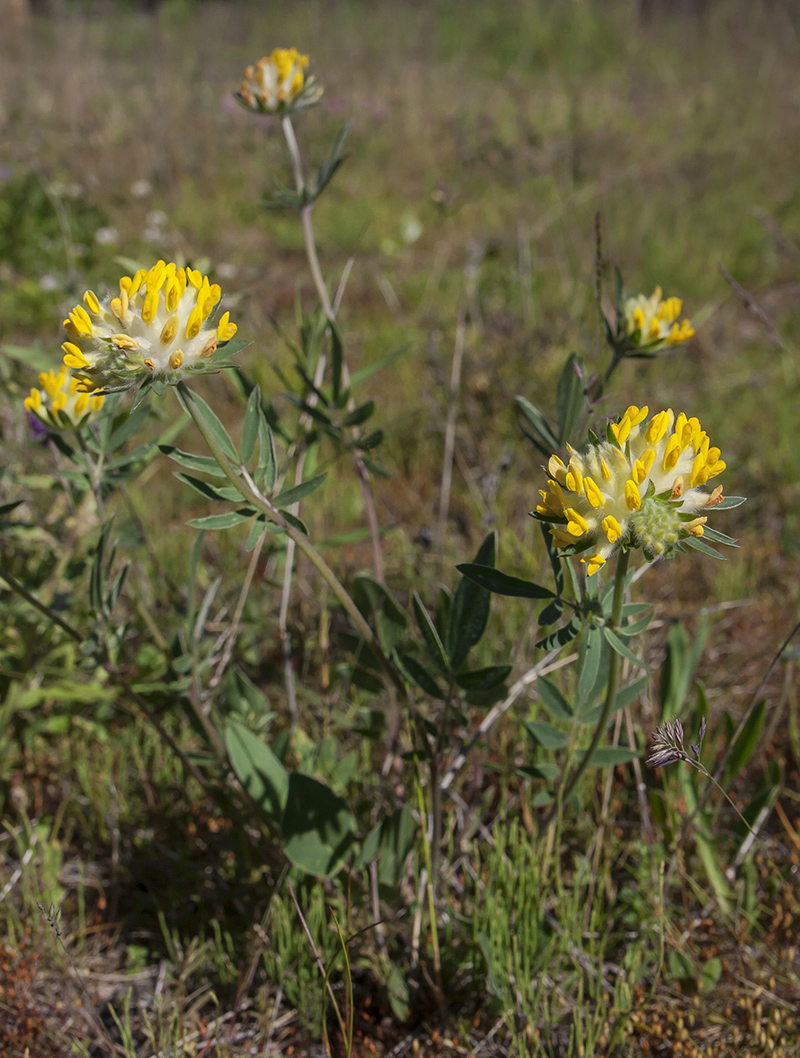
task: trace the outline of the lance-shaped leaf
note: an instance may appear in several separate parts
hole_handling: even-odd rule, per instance
[[[331,338],[331,371],[333,404],[339,406],[342,389],[342,377],[344,360],[342,339],[336,326],[331,320],[329,327]]]
[[[637,667],[650,671],[650,667],[643,660],[639,658],[632,652],[618,635],[609,626],[603,626],[603,634],[606,640],[615,652]]]
[[[241,495],[237,490],[226,486],[218,487],[203,480],[180,472],[176,472],[175,477],[188,485],[196,491],[207,498],[219,501],[228,502],[236,502],[242,499]]]
[[[394,656],[398,666],[405,677],[430,697],[439,700],[445,700],[445,695],[436,682],[435,678],[429,673],[425,667],[412,656],[406,653],[397,651]]]
[[[160,451],[183,467],[218,477],[224,477],[224,473],[214,459],[210,457],[197,455],[183,451],[171,445],[158,445]]]
[[[467,691],[486,691],[493,690],[501,686],[512,670],[512,665],[498,665],[456,674],[455,681],[460,688]]]
[[[247,404],[244,420],[240,453],[242,463],[247,463],[253,455],[258,437],[261,408],[261,395],[260,388],[257,384],[251,392]]]
[[[232,527],[250,519],[257,513],[254,509],[248,508],[241,509],[224,513],[191,519],[186,524],[199,529],[210,530],[220,530]]]
[[[438,670],[446,676],[449,672],[449,665],[445,649],[437,630],[418,594],[414,592],[412,599],[412,603],[416,620],[424,642],[428,655]]]
[[[375,404],[374,400],[368,400],[363,404],[355,408],[343,417],[342,422],[345,427],[353,427],[361,424],[370,418],[374,412],[375,408]]]
[[[273,432],[261,408],[258,427],[259,445],[259,455],[256,473],[256,481],[268,495],[273,490],[277,476],[277,458]]]
[[[766,713],[766,699],[762,699],[757,705],[748,718],[732,747],[724,771],[723,785],[736,778],[744,768],[755,750],[763,725]]]
[[[465,577],[482,587],[493,593],[506,596],[539,599],[552,599],[556,597],[552,591],[538,585],[504,573],[490,566],[473,563],[463,563],[455,568]]]
[[[272,501],[276,507],[288,507],[301,500],[317,489],[327,477],[327,473],[323,473],[307,480],[298,485],[283,491]]]
[[[454,594],[450,609],[447,638],[447,648],[452,668],[457,669],[462,665],[471,649],[481,638],[486,628],[490,614],[491,594],[488,590],[467,577],[463,577]],[[492,532],[484,540],[475,557],[474,564],[493,569],[495,564],[496,544],[496,533]]]
[[[536,689],[542,703],[555,718],[564,721],[570,720],[574,717],[572,708],[558,689],[552,682],[539,675],[536,682]]]
[[[590,760],[590,765],[598,767],[614,766],[620,764],[627,763],[642,756],[638,750],[625,747],[600,747],[594,751]]]
[[[567,744],[568,740],[565,734],[557,728],[547,723],[541,722],[525,722],[526,729],[533,739],[545,749],[559,749],[564,748]]]
[[[557,417],[559,429],[559,444],[564,445],[573,439],[573,433],[576,427],[585,403],[585,399],[583,390],[582,367],[580,359],[576,353],[571,353],[566,362],[559,378],[557,389]]]
[[[208,431],[223,453],[235,464],[238,460],[237,451],[227,431],[215,413],[204,399],[192,390],[185,390],[188,395],[185,399],[183,394],[179,388],[177,392],[181,402],[188,412],[187,400],[191,403],[198,413]]]
[[[543,454],[548,455],[556,451],[559,446],[556,436],[539,409],[523,396],[516,396],[515,401],[528,425],[533,431],[532,433],[523,426],[523,431]]]

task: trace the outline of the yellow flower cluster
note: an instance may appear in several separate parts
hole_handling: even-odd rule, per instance
[[[110,389],[127,388],[149,379],[177,382],[182,375],[213,355],[219,343],[228,341],[238,330],[226,311],[214,328],[207,327],[207,321],[221,297],[221,289],[198,271],[160,260],[151,268],[121,278],[118,297],[107,296],[102,303],[91,290],[85,292],[82,304],[75,307],[64,322],[69,340],[63,343],[64,365],[74,370],[80,388],[87,393],[97,388]]]
[[[676,297],[662,298],[662,290],[657,286],[653,295],[649,298],[643,295],[628,298],[624,306],[627,336],[634,345],[648,351],[654,351],[665,346],[678,344],[693,336],[695,332],[687,318],[677,322],[682,310],[682,300]]]
[[[305,72],[309,62],[309,57],[298,52],[295,47],[287,49],[277,47],[270,55],[247,67],[237,97],[242,104],[261,113],[283,113],[311,106],[318,101],[322,94],[322,89],[315,86],[313,77],[306,76]]]
[[[33,388],[23,403],[26,409],[51,428],[80,427],[90,420],[103,406],[104,400],[103,395],[94,395],[82,391],[77,380],[65,366],[61,366],[58,373],[51,371],[39,374],[39,382],[41,389]]]
[[[549,490],[540,490],[541,500],[534,514],[542,520],[550,522],[555,545],[572,553],[591,550],[585,561],[589,575],[596,573],[619,546],[641,547],[648,558],[672,554],[688,536],[701,537],[706,517],[700,513],[723,502],[721,485],[708,494],[702,487],[726,468],[719,449],[712,447],[698,420],[666,409],[647,419],[648,407],[630,406],[618,422],[609,424],[607,441],[587,448],[582,454],[570,448],[568,465],[554,454],[548,462]]]

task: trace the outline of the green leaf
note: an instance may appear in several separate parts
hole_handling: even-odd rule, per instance
[[[724,560],[724,556],[719,553],[713,548],[706,544],[701,540],[690,535],[680,541],[684,547],[688,547],[698,551],[710,557],[720,560]]]
[[[185,409],[189,411],[184,397],[184,393],[188,395],[188,400],[192,403],[210,434],[223,453],[235,466],[238,462],[238,455],[235,447],[225,428],[215,413],[205,400],[192,390],[186,389],[183,392],[178,388],[178,396]]]
[[[639,758],[640,754],[638,750],[625,747],[600,747],[593,753],[589,764],[596,767],[616,766],[615,765],[626,763]]]
[[[545,780],[549,782],[556,780],[561,773],[561,769],[557,764],[543,762],[539,764],[521,766],[517,770],[528,777]]]
[[[573,710],[561,693],[552,682],[539,675],[536,682],[536,690],[542,703],[555,718],[564,721],[571,720],[573,716]]]
[[[225,477],[224,473],[213,458],[189,453],[169,445],[159,445],[159,450],[180,465],[193,470],[209,474],[218,477]]]
[[[261,515],[253,521],[245,546],[245,552],[249,554],[252,552],[265,529],[265,516]]]
[[[612,716],[621,709],[624,708],[637,698],[647,686],[648,679],[645,675],[618,691],[609,716]],[[583,712],[575,716],[577,722],[587,725],[595,725],[601,717],[604,707],[602,702],[587,712]]]
[[[489,566],[472,563],[466,563],[455,566],[457,570],[470,580],[491,592],[505,596],[538,599],[550,599],[555,598],[554,593],[549,590],[538,585],[504,573]]]
[[[238,510],[197,518],[189,520],[186,524],[199,529],[208,530],[220,530],[232,527],[250,519],[257,513],[254,509],[242,508]]]
[[[333,403],[338,406],[341,393],[342,374],[343,366],[343,347],[340,334],[335,324],[330,320],[329,327],[331,338],[331,371]]]
[[[485,631],[489,619],[491,600],[491,593],[467,577],[462,577],[453,597],[450,610],[447,637],[447,650],[451,665],[455,670],[462,665],[472,647],[478,643]],[[494,569],[496,548],[496,533],[492,532],[487,535],[475,557],[474,564]]]
[[[600,666],[603,650],[603,637],[599,629],[595,627],[589,627],[583,641],[578,664],[578,677],[577,694],[579,705],[593,701],[596,693],[595,687],[600,673]],[[576,712],[581,712],[582,708],[578,708]]]
[[[327,473],[323,473],[282,492],[272,501],[275,506],[280,508],[289,507],[301,500],[317,489],[327,477]]]
[[[731,547],[740,548],[740,546],[735,539],[707,525],[704,528],[703,539],[708,540]]]
[[[694,634],[690,649],[689,639],[682,625],[675,623],[670,628],[667,637],[667,651],[661,673],[660,686],[661,722],[673,720],[682,711],[708,632],[708,621],[705,617],[699,624]]]
[[[188,485],[196,491],[207,498],[224,502],[241,501],[242,497],[239,493],[232,489],[224,486],[220,488],[205,481],[180,472],[175,472],[175,477]]]
[[[568,742],[567,736],[557,728],[547,723],[541,722],[526,722],[525,726],[528,732],[535,741],[546,749],[560,749],[565,747]]]
[[[735,779],[748,763],[757,745],[766,714],[766,699],[762,699],[756,706],[748,718],[732,747],[724,770],[723,787]]]
[[[260,388],[257,384],[251,392],[248,401],[244,419],[240,454],[242,463],[248,463],[253,454],[258,436],[261,404],[261,395]]]
[[[605,638],[615,652],[639,668],[651,671],[651,667],[646,664],[643,660],[639,658],[630,650],[619,636],[609,626],[604,626],[602,630]]]
[[[428,655],[442,675],[447,675],[450,669],[445,649],[437,631],[418,594],[414,592],[412,599],[412,603],[416,620],[424,641]]]
[[[413,847],[416,831],[416,824],[410,806],[406,804],[380,823],[378,859],[378,880],[381,885],[393,888],[397,887],[402,879],[407,858]]]
[[[392,471],[376,460],[363,456],[362,461],[365,467],[372,473],[379,477],[388,478],[392,477],[393,473]]]
[[[150,407],[141,407],[124,416],[119,424],[113,430],[107,442],[106,450],[110,453],[119,448],[140,430],[152,413]]]
[[[352,850],[356,832],[355,821],[346,803],[327,786],[302,773],[293,773],[289,775],[288,794],[281,824],[283,850],[290,862],[307,873],[320,877],[329,877],[339,869]]]
[[[351,391],[374,374],[384,369],[410,350],[410,345],[405,345],[361,368],[352,372],[350,377]]]
[[[499,686],[506,680],[512,669],[512,665],[498,665],[456,674],[455,679],[458,686],[467,691],[480,691],[491,690]]]
[[[734,496],[723,497],[713,510],[720,510],[731,509],[739,506],[746,502],[746,497]]]
[[[544,522],[539,522],[539,526],[554,576],[556,591],[559,596],[563,593],[564,583],[564,576],[562,564],[557,548],[555,546],[551,532],[548,524]]]
[[[573,440],[573,433],[585,404],[584,388],[582,366],[580,359],[576,353],[571,353],[566,362],[559,378],[557,389],[557,416],[559,427],[559,447]]]
[[[676,949],[670,951],[668,959],[670,971],[673,977],[679,981],[692,982],[696,981],[696,973],[694,964],[690,957],[685,953]]]
[[[370,418],[374,412],[375,406],[374,400],[369,400],[353,410],[343,417],[342,422],[345,427],[353,427],[361,424]]]
[[[720,979],[723,967],[721,959],[717,957],[711,957],[703,966],[700,972],[699,984],[701,992],[706,993],[711,992]]]
[[[580,633],[582,626],[580,615],[574,613],[569,622],[546,637],[538,641],[535,645],[536,649],[541,649],[547,651],[563,647],[575,639]]]
[[[277,475],[277,458],[273,432],[262,409],[260,411],[258,428],[259,442],[259,456],[256,474],[257,480],[267,494],[271,493],[274,487]]]
[[[243,787],[259,806],[270,821],[279,826],[286,806],[289,788],[289,776],[281,763],[269,747],[239,722],[229,720],[224,733],[224,741],[231,765]]]
[[[647,612],[637,621],[631,621],[625,624],[620,628],[620,632],[627,637],[638,635],[646,631],[652,621],[655,612],[648,606],[646,608]]]
[[[523,396],[516,396],[515,401],[527,422],[533,429],[539,438],[526,434],[546,456],[553,453],[560,447],[557,438],[539,409]]]
[[[434,677],[429,673],[425,667],[412,656],[406,653],[398,651],[395,655],[398,666],[405,677],[429,696],[438,700],[445,700],[445,695],[438,686]]]

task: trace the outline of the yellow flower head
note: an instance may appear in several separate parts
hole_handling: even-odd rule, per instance
[[[694,332],[689,319],[678,320],[682,310],[682,300],[676,297],[662,298],[662,290],[658,286],[650,298],[643,295],[628,298],[624,304],[626,336],[633,347],[649,352],[654,352],[666,347],[678,344],[693,336]]]
[[[81,391],[77,380],[68,368],[62,365],[57,374],[53,371],[44,372],[39,375],[40,388],[33,388],[24,402],[25,408],[52,429],[77,428],[86,424],[103,407],[104,396]]]
[[[708,493],[704,486],[726,468],[718,448],[712,447],[698,420],[666,409],[648,418],[648,407],[630,406],[618,422],[609,423],[607,441],[590,446],[580,454],[570,447],[568,465],[556,456],[550,458],[547,469],[550,476],[548,491],[540,490],[541,499],[534,516],[550,523],[555,546],[571,553],[591,551],[585,561],[589,575],[599,570],[618,547],[641,547],[648,559],[682,550],[680,541],[703,536],[706,512],[724,502],[721,486]]]
[[[236,97],[245,107],[260,113],[286,113],[306,108],[318,102],[322,94],[322,88],[316,86],[314,77],[305,74],[310,58],[293,48],[275,48],[271,54],[246,68],[244,78]]]
[[[221,288],[197,271],[160,260],[148,271],[141,269],[132,276],[122,276],[118,297],[109,295],[101,302],[91,290],[85,293],[82,305],[76,306],[64,321],[68,339],[62,346],[65,366],[72,369],[82,391],[127,389],[149,381],[176,383],[186,373],[216,368],[206,362],[216,353],[218,345],[231,339],[237,330],[226,311],[212,326],[208,320],[221,298]]]

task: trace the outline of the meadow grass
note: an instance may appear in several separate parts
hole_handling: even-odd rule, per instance
[[[631,403],[678,407],[700,417],[727,459],[726,489],[751,498],[726,524],[743,546],[725,565],[688,555],[647,572],[647,597],[657,604],[645,656],[658,673],[632,714],[617,713],[616,735],[644,747],[644,733],[674,710],[697,720],[704,702],[713,720],[708,749],[719,754],[797,615],[800,458],[795,440],[800,328],[797,19],[791,5],[710,4],[704,18],[665,17],[640,27],[634,3],[339,0],[288,5],[168,3],[156,14],[77,7],[0,40],[0,121],[6,146],[0,199],[2,502],[23,498],[0,551],[45,603],[88,620],[85,540],[98,528],[91,502],[72,510],[57,493],[52,452],[32,443],[20,408],[41,359],[58,356],[59,321],[88,285],[102,291],[133,263],[180,257],[217,276],[249,347],[240,364],[282,413],[291,358],[273,320],[292,335],[297,300],[309,311],[315,301],[296,217],[263,209],[258,201],[291,178],[277,122],[245,114],[230,98],[245,65],[280,44],[307,51],[326,90],[322,105],[297,121],[309,166],[321,163],[340,123],[353,117],[346,165],[314,213],[323,271],[333,286],[353,259],[339,320],[351,370],[404,347],[395,364],[365,384],[386,437],[378,455],[395,473],[375,486],[390,587],[405,606],[415,585],[430,608],[492,526],[499,527],[499,568],[538,578],[547,562],[530,514],[545,476],[513,409],[517,393],[553,412],[556,381],[566,354],[577,348],[597,371],[603,351],[595,301],[595,213],[601,213],[603,250],[634,289],[680,294],[698,332],[687,348],[619,368],[612,415]],[[444,809],[438,912],[443,977],[436,981],[424,894],[424,857],[416,847],[397,885],[380,886],[382,924],[361,881],[294,882],[307,924],[342,1005],[346,991],[329,909],[355,934],[348,952],[356,998],[356,1053],[672,1054],[797,1053],[798,726],[794,660],[788,656],[767,685],[768,714],[757,755],[727,785],[745,808],[782,765],[781,817],[762,825],[761,843],[727,880],[722,874],[747,835],[718,802],[691,840],[681,827],[701,791],[694,773],[640,779],[625,765],[582,781],[578,815],[542,831],[540,786],[518,770],[533,758],[521,724],[538,716],[536,703],[523,697],[477,746]],[[282,863],[258,824],[209,797],[156,732],[102,675],[86,676],[79,647],[51,632],[22,601],[4,593],[2,654],[3,958],[39,956],[39,979],[25,993],[45,1017],[39,1053],[155,1055],[319,1052],[324,984],[283,883]],[[237,715],[368,815],[415,798],[391,740],[362,737],[373,699],[345,682],[350,660],[337,641],[340,623],[308,564],[299,564],[290,615],[301,724],[289,727],[277,614],[284,554],[270,544],[244,611],[235,661],[258,689]],[[198,599],[219,573],[227,578],[207,623],[209,637],[223,629],[239,594],[245,533],[237,529],[208,538],[194,599],[188,592],[193,538],[184,521],[209,511],[159,456],[133,481],[116,517],[134,563],[125,597],[126,671],[142,685],[164,679],[164,656],[190,637]],[[330,476],[303,513],[317,541],[363,524],[361,494],[348,461],[322,448],[318,467]],[[524,600],[494,599],[489,631],[474,653],[483,666],[511,656],[515,677],[532,664],[538,631]],[[443,555],[425,544],[435,535],[451,360],[460,319],[465,329],[453,489]],[[205,759],[197,715],[164,695],[157,718],[191,759]],[[198,386],[239,440],[244,403],[238,386],[223,374]],[[367,543],[323,550],[348,582],[371,562]],[[706,653],[687,664],[674,620],[697,642],[705,609],[712,613]],[[69,963],[36,905],[60,907]],[[767,322],[732,295],[717,263],[754,296]],[[153,434],[179,415],[169,392],[154,403]],[[3,188],[29,196],[24,228]],[[117,241],[91,243],[96,225],[114,227]],[[200,450],[193,426],[177,443]]]

